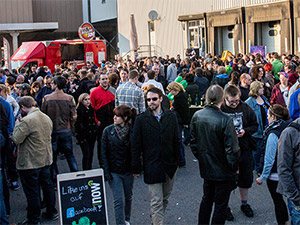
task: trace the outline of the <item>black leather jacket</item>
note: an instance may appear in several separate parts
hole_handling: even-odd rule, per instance
[[[221,112],[219,108],[213,105],[206,105],[205,108],[195,113],[191,122],[191,149],[196,158],[198,159],[200,168],[200,174],[202,178],[214,181],[219,181],[236,180],[237,176],[236,172],[238,168],[239,154],[239,149],[238,140],[232,120],[229,116],[222,112]]]
[[[132,131],[131,127],[127,137],[125,140],[121,140],[118,136],[116,132],[113,124],[104,129],[101,142],[101,155],[103,162],[103,167],[105,175],[105,180],[112,180],[111,173],[123,174],[131,171],[130,167],[131,161],[131,149],[130,138]]]

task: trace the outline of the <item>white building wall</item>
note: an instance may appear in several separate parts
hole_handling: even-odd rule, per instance
[[[148,13],[152,10],[157,11],[159,19],[155,22],[155,36],[156,44],[155,49],[158,56],[164,56],[167,54],[171,56],[176,56],[179,52],[182,56],[186,47],[186,38],[181,24],[178,20],[178,16],[181,15],[209,11],[212,6],[210,2],[216,0],[137,0],[117,0],[118,18],[119,46],[121,56],[130,51],[129,40],[129,24],[130,14],[134,13],[138,37],[138,43],[142,50],[147,50],[149,43],[148,20],[149,22]]]
[[[91,16],[91,22],[94,23],[117,18],[117,0],[90,0]]]
[[[177,53],[183,55],[184,51],[187,46],[187,30],[183,31],[182,24],[178,20],[178,16],[183,15],[207,12],[239,7],[243,7],[247,6],[277,2],[288,1],[286,0],[149,0],[118,0],[117,3],[118,28],[119,36],[119,43],[120,55],[124,55],[130,51],[129,42],[129,20],[131,12],[135,15],[135,19],[138,36],[138,42],[142,50],[147,50],[147,46],[149,43],[148,20],[149,22],[148,13],[152,10],[158,11],[159,20],[155,21],[155,33],[156,51],[158,56],[164,56],[167,54],[174,57]]]

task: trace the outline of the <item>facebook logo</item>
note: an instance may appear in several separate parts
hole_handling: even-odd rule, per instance
[[[73,206],[72,208],[68,208],[66,212],[66,216],[67,218],[71,218],[75,216],[75,210]]]

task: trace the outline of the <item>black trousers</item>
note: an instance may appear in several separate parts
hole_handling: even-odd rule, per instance
[[[83,156],[82,159],[82,166],[83,170],[88,170],[92,169],[92,165],[94,152],[94,147],[96,139],[97,138],[91,137],[93,138],[88,139],[81,143],[80,142],[80,146],[82,151]]]
[[[268,178],[267,182],[267,186],[272,198],[275,208],[275,213],[277,222],[279,225],[284,224],[285,224],[285,222],[289,220],[288,216],[288,212],[287,207],[282,195],[276,192],[278,181],[269,180]]]
[[[225,224],[226,216],[226,207],[227,207],[231,191],[236,188],[236,181],[216,181],[204,180],[203,189],[203,195],[202,200],[200,206],[198,221],[199,225],[209,224],[213,205],[214,202],[214,210],[212,220],[212,224]]]
[[[54,188],[51,178],[50,173],[50,166],[40,168],[36,169],[20,170],[19,172],[23,188],[27,201],[28,206],[27,207],[27,218],[30,224],[35,224],[39,223],[41,219],[40,196],[40,187],[42,187],[43,192],[44,200],[46,204],[46,212],[50,215],[58,212],[55,207],[56,198]]]

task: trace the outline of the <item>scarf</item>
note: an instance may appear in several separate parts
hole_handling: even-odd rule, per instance
[[[114,125],[115,130],[118,136],[121,140],[125,140],[129,132],[129,127],[130,126],[126,125],[123,127],[122,127],[118,125]]]

